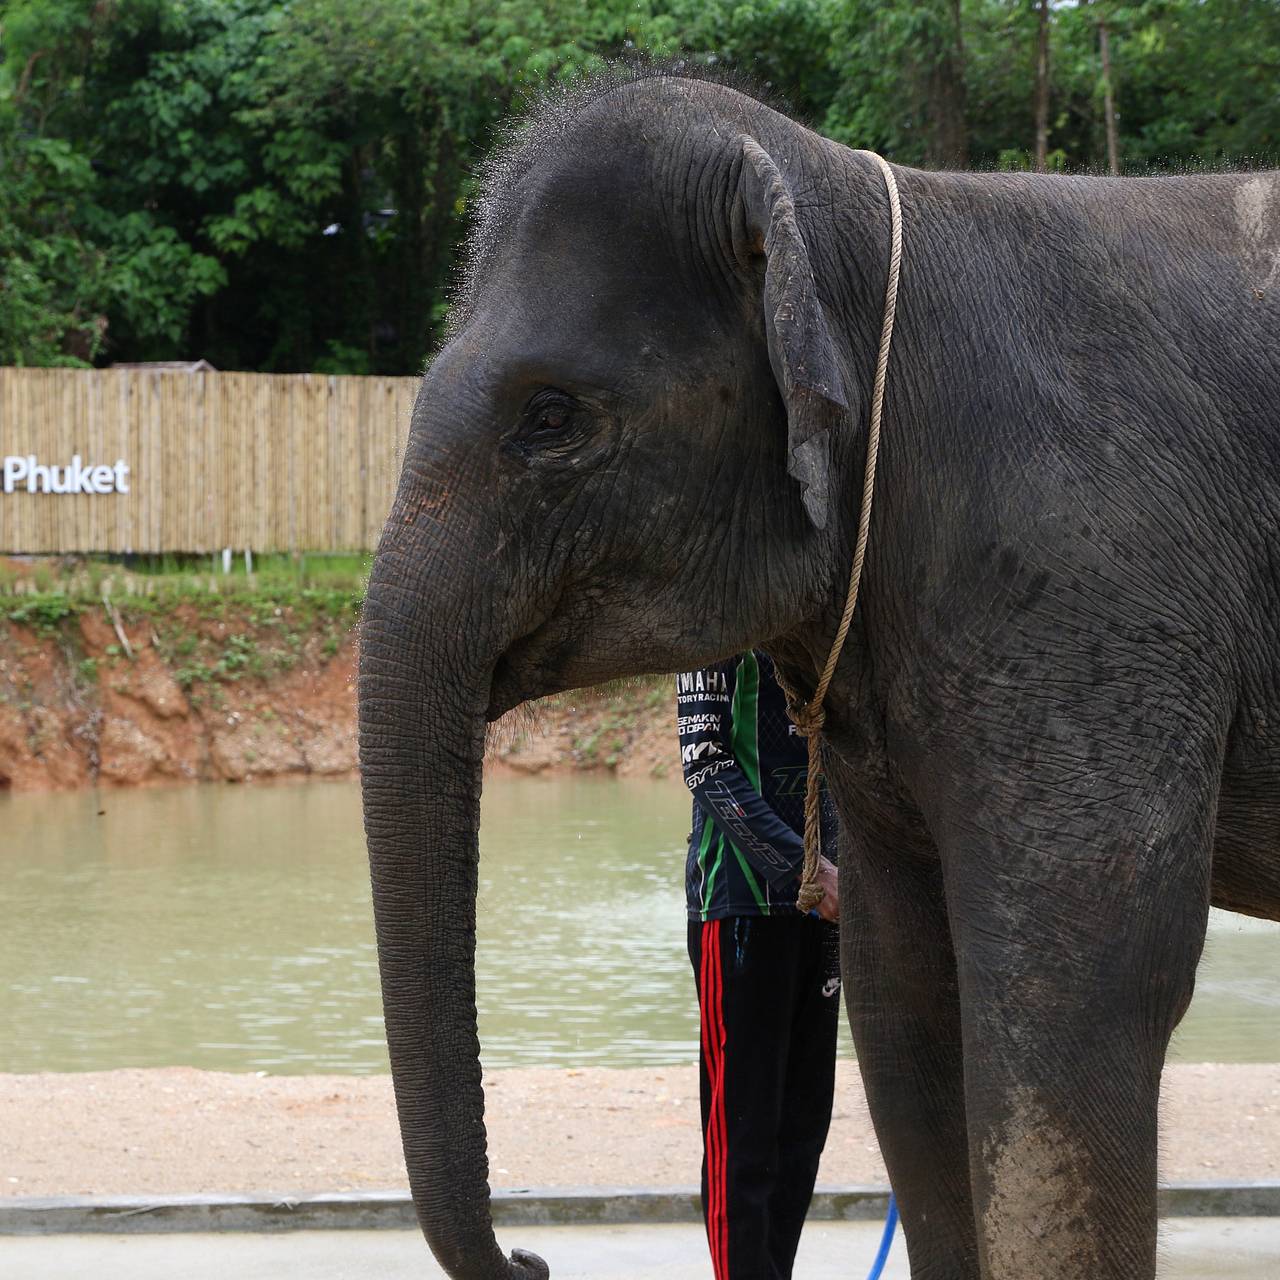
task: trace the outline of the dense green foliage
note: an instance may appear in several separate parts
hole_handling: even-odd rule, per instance
[[[1037,0],[343,0],[0,0],[0,364],[48,364],[206,357],[219,368],[414,373],[437,335],[474,169],[498,122],[534,86],[637,52],[741,69],[785,96],[801,115],[830,135],[910,163],[1021,167],[1033,163]],[[1121,166],[1126,171],[1275,161],[1280,148],[1280,0],[1157,0],[1061,2],[1049,8],[1048,167],[1075,170],[1105,166],[1099,21],[1109,29]]]

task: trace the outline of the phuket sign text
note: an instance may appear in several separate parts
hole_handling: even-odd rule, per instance
[[[3,458],[3,494],[12,494],[20,489],[28,493],[105,495],[113,493],[128,494],[130,466],[121,459],[111,465],[86,465],[79,455],[74,455],[68,465],[48,465],[38,462],[36,455],[10,455]]]

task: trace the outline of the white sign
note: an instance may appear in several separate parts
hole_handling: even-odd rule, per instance
[[[27,493],[104,495],[112,493],[129,494],[129,467],[122,459],[111,465],[85,465],[79,455],[74,455],[70,463],[63,466],[41,464],[35,455],[10,455],[3,458],[3,493],[12,494],[21,486]]]

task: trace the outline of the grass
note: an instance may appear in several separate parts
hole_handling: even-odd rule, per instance
[[[254,557],[252,574],[248,572],[243,555],[233,557],[229,574],[222,571],[222,556],[101,556],[0,559],[0,615],[22,620],[12,610],[24,607],[19,602],[36,598],[62,599],[68,602],[100,600],[105,593],[118,603],[133,598],[173,600],[192,596],[290,596],[307,591],[334,592],[362,598],[372,557],[365,554],[279,554]]]
[[[199,617],[219,619],[247,616],[255,627],[272,627],[287,610],[290,625],[319,621],[326,618],[343,619],[353,626],[363,599],[363,589],[257,585],[252,591],[230,592],[175,588],[145,594],[111,595],[111,602],[125,621],[135,621],[143,617],[166,618],[177,606],[186,606]],[[25,625],[42,634],[57,633],[65,621],[76,618],[86,610],[103,607],[101,594],[58,591],[46,594],[0,595],[0,620]],[[187,634],[175,640],[175,652],[182,657],[194,651],[195,643]],[[329,639],[325,657],[334,656],[340,643]]]
[[[67,633],[66,625],[108,598],[126,624],[147,617],[164,641],[165,655],[184,686],[269,674],[269,670],[286,670],[300,659],[306,637],[318,635],[324,658],[333,658],[356,619],[364,596],[369,560],[367,556],[263,556],[247,574],[242,556],[229,574],[211,572],[209,557],[50,557],[37,560],[0,560],[0,620],[23,625],[46,637]],[[226,621],[232,632],[214,655],[200,633],[200,621]],[[196,627],[183,626],[175,612],[181,605]],[[264,643],[271,657],[263,658]]]
[[[371,554],[301,553],[297,555],[277,554],[254,556],[252,575],[248,571],[243,554],[232,556],[230,574],[224,574],[222,556],[142,556],[112,559],[141,580],[158,580],[174,583],[190,577],[218,579],[227,589],[274,590],[284,586],[303,588],[363,589],[372,560]]]
[[[36,631],[47,633],[56,631],[63,620],[74,615],[77,611],[74,603],[65,594],[37,594],[11,597],[0,597],[0,616],[10,621],[32,627]]]
[[[149,619],[165,662],[184,689],[195,690],[288,670],[302,661],[309,642],[311,659],[335,657],[358,618],[372,557],[368,555],[311,554],[255,556],[253,574],[246,572],[243,555],[233,558],[232,572],[223,574],[220,557],[202,556],[97,556],[0,559],[0,620],[24,625],[40,635],[74,642],[78,617],[90,609],[101,609],[106,594],[126,625]],[[672,696],[669,676],[642,676],[615,680],[588,692],[580,690],[558,695],[551,702],[604,703],[611,709],[594,732],[578,736],[572,750],[587,764],[617,763],[642,712],[661,706]],[[125,659],[117,645],[107,645],[104,660],[77,655],[79,683],[88,687],[102,678],[105,668]],[[212,621],[226,624],[224,629],[201,625]]]
[[[241,559],[237,573],[210,573],[207,558],[158,557],[50,559],[39,561],[0,561],[0,621],[23,625],[45,639],[56,640],[65,652],[78,688],[91,688],[127,660],[119,644],[106,644],[101,658],[85,656],[78,619],[87,612],[104,610],[104,597],[109,598],[108,622],[117,615],[127,628],[147,622],[156,647],[179,685],[196,697],[201,689],[216,699],[218,686],[246,679],[266,680],[303,662],[335,656],[355,625],[365,590],[367,557],[291,557],[264,557],[248,575]]]

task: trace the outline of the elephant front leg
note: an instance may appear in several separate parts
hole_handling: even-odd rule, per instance
[[[900,1209],[913,1280],[979,1280],[978,1250],[970,1188],[959,1003],[955,959],[947,923],[940,865],[933,850],[908,853],[892,841],[878,845],[861,833],[841,850],[842,958],[846,998],[860,1067],[875,1128]]]
[[[1210,808],[1179,787],[1178,806],[1170,808],[1162,794],[1122,799],[1115,831],[1098,825],[1090,839],[1083,837],[1080,806],[1049,813],[1031,794],[1016,798],[1001,832],[944,852],[950,915],[957,954],[964,1033],[966,1109],[973,1197],[984,1280],[1153,1280],[1156,1268],[1157,1103],[1167,1041],[1190,1000],[1207,919],[1209,854],[1206,821]]]

